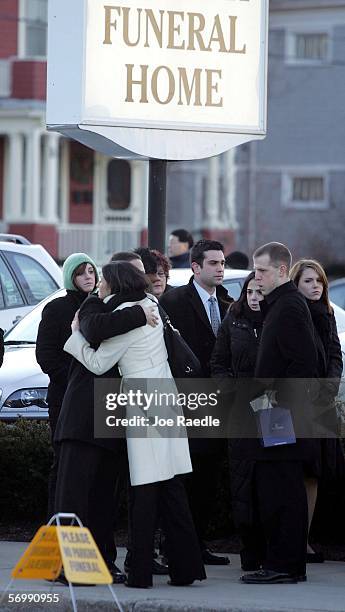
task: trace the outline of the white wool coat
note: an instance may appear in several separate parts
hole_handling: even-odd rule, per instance
[[[103,341],[97,350],[92,349],[87,341],[79,331],[73,333],[67,341],[64,347],[65,351],[72,355],[90,371],[97,375],[103,374],[117,363],[123,379],[123,386],[122,391],[126,393],[126,388],[134,388],[128,379],[147,378],[147,392],[154,391],[157,387],[157,379],[162,379],[164,392],[178,393],[168,364],[166,347],[164,342],[162,321],[158,314],[159,322],[156,327],[152,327],[147,324],[122,335]],[[161,437],[153,427],[147,428],[147,437],[127,437],[127,447],[131,482],[132,486],[146,484],[170,479],[179,474],[187,473],[192,471],[188,441],[184,427],[180,427],[173,429],[174,437]],[[115,310],[133,306],[137,304],[146,307],[153,306],[152,299],[146,298],[138,302],[127,302],[120,305]],[[166,406],[166,417],[182,413],[179,407]],[[144,414],[136,409],[135,414]],[[160,416],[164,416],[160,408]]]

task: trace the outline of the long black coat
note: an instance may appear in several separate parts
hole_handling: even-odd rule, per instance
[[[320,391],[315,403],[315,410],[319,413],[317,420],[320,425],[330,432],[331,437],[321,439],[321,475],[326,484],[337,479],[342,485],[345,475],[345,466],[344,457],[339,439],[333,436],[337,433],[337,415],[334,400],[338,392],[343,369],[342,353],[336,325],[334,313],[329,313],[325,304],[319,300],[318,302],[311,302],[307,300],[314,325],[318,358],[317,366],[320,385]]]
[[[162,296],[160,300],[161,305],[168,314],[172,323],[180,332],[182,336],[198,358],[201,364],[203,372],[203,376],[210,377],[210,359],[216,341],[211,325],[200,297],[194,286],[192,276],[188,284],[171,290]],[[221,319],[223,319],[232,300],[224,287],[218,286],[216,290]]]
[[[76,360],[72,358],[68,383],[56,429],[55,442],[61,442],[65,440],[76,440],[85,442],[117,452],[124,448],[124,440],[114,438],[110,439],[94,438],[94,379],[99,378],[119,378],[119,373],[116,366],[101,376],[97,377]],[[135,306],[112,312],[116,306],[114,297],[105,304],[98,298],[91,297],[84,302],[79,314],[81,332],[85,334],[89,342],[96,348],[98,340],[122,334],[146,324],[146,317],[143,310],[140,306]],[[106,312],[110,313],[108,317],[99,317]]]
[[[293,412],[293,417],[298,436],[300,432],[307,432],[308,437],[312,435],[312,409],[311,404],[315,397],[316,382],[318,361],[314,327],[306,301],[293,282],[289,281],[272,291],[260,305],[264,318],[263,329],[258,354],[255,372],[255,376],[259,379],[269,379],[271,388],[278,390],[277,400],[281,401],[288,397],[289,407]],[[271,461],[292,460],[301,460],[311,467],[316,459],[314,454],[317,450],[312,439],[304,440],[299,438],[295,444],[262,449],[258,459],[264,458]],[[295,379],[309,379],[307,383],[303,382],[299,384]],[[310,434],[308,429],[310,425]]]
[[[62,350],[71,333],[71,323],[75,314],[87,296],[86,292],[68,290],[66,295],[55,299],[48,303],[43,310],[42,317],[39,327],[36,345],[36,359],[41,368],[50,377],[50,382],[48,387],[47,402],[49,406],[61,406],[64,395],[67,387],[68,375],[72,357]]]
[[[188,284],[170,291],[162,296],[160,300],[161,305],[168,314],[172,323],[180,332],[182,336],[192,350],[199,359],[204,377],[210,377],[210,360],[216,339],[203,304],[193,283],[193,275]],[[223,444],[221,440],[212,439],[192,439],[190,442],[190,449],[192,453],[212,454],[213,453],[217,454],[223,450]],[[221,319],[223,319],[232,300],[224,287],[218,286],[216,290]]]
[[[252,477],[256,457],[262,453],[259,441],[255,438],[257,430],[254,415],[249,404],[251,396],[251,383],[248,379],[254,376],[256,361],[263,321],[255,320],[254,316],[246,317],[244,313],[239,317],[235,317],[230,309],[221,325],[211,359],[211,370],[213,378],[222,379],[229,379],[229,387],[233,381],[234,393],[225,393],[223,400],[229,413],[229,459],[232,513],[233,519],[236,526],[252,524],[254,507]],[[246,434],[253,437],[246,438]],[[236,439],[236,431],[239,437]]]

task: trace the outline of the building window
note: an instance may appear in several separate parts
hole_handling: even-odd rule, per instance
[[[293,201],[303,201],[307,202],[311,201],[322,202],[324,201],[324,181],[323,177],[293,177]]]
[[[327,58],[328,37],[327,34],[296,34],[295,39],[295,55],[296,59],[301,60],[314,60],[319,61],[326,60]]]
[[[296,31],[287,33],[286,55],[287,63],[293,64],[315,65],[326,63],[330,61],[330,40],[329,33],[325,32],[314,32]]]
[[[324,209],[328,208],[328,179],[327,175],[296,174],[289,173],[283,175],[282,188],[282,202],[285,207],[305,209]]]
[[[91,149],[76,142],[70,142],[70,175],[71,203],[74,205],[93,205],[93,185],[94,163],[94,154]]]
[[[131,199],[131,171],[130,164],[126,161],[115,159],[109,162],[107,172],[107,199],[108,207],[113,210],[124,210],[129,208]]]
[[[45,57],[47,53],[47,24],[48,4],[48,0],[21,0],[20,29],[20,43],[21,51],[20,55],[26,57]]]

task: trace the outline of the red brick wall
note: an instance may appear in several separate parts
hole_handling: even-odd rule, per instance
[[[47,66],[45,61],[25,61],[19,60],[12,63],[12,97],[20,99],[31,99],[44,100],[46,97],[46,76]]]
[[[51,255],[54,259],[58,257],[58,235],[56,226],[41,224],[35,224],[15,223],[8,226],[8,233],[18,234],[24,236],[34,244],[41,244]]]
[[[0,58],[5,58],[17,55],[18,19],[17,21],[18,13],[18,0],[1,0],[0,5]]]
[[[4,194],[3,196],[4,188],[4,157],[5,139],[2,137],[0,137],[0,219],[3,219],[3,200]]]

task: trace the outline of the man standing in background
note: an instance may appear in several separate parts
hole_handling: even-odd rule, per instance
[[[172,268],[190,268],[190,250],[193,246],[194,242],[192,235],[186,230],[182,229],[179,229],[172,231],[169,237],[168,250],[168,254],[171,262]]]

